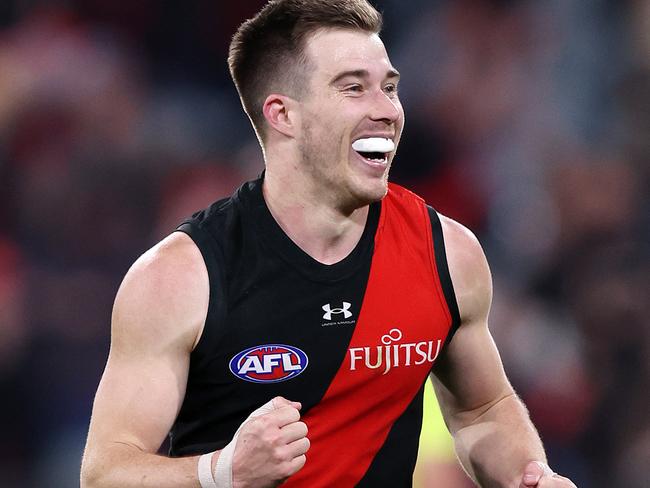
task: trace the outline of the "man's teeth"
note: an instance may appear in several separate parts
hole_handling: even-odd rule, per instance
[[[358,152],[371,153],[382,153],[384,154],[392,152],[395,148],[394,142],[390,139],[375,137],[365,138],[356,140],[352,145],[353,149]]]
[[[380,162],[385,162],[387,158],[385,154],[365,153],[360,154],[367,159],[371,161]]]

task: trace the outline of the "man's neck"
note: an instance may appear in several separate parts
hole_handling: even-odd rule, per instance
[[[294,175],[287,177],[267,171],[263,183],[263,195],[271,214],[288,237],[305,252],[316,260],[324,264],[334,264],[348,256],[359,242],[364,230],[368,214],[368,204],[349,212],[338,209]]]

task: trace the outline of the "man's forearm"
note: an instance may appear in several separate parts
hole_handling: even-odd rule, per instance
[[[493,405],[473,421],[454,432],[455,447],[461,463],[470,476],[483,488],[518,488],[523,470],[529,461],[545,461],[545,453],[538,434],[529,418],[527,410],[517,396],[513,393]]]
[[[196,488],[200,487],[197,475],[197,469],[198,457],[171,458],[144,452],[133,446],[122,444],[115,444],[110,447],[93,453],[87,452],[84,456],[81,473],[81,488],[149,488]]]

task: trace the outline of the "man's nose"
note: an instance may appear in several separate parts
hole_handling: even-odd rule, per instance
[[[396,98],[392,98],[383,91],[381,89],[375,93],[372,103],[371,119],[373,120],[382,121],[389,124],[395,123],[399,118],[401,112],[399,102]]]

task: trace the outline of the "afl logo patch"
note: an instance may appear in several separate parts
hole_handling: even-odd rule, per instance
[[[277,344],[270,344],[251,347],[237,354],[230,360],[229,369],[233,374],[243,380],[258,383],[274,383],[288,380],[302,373],[308,365],[308,357],[301,349],[292,346]]]

